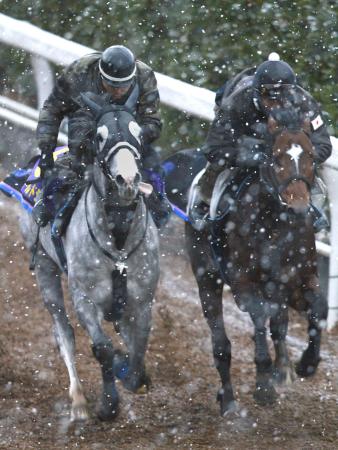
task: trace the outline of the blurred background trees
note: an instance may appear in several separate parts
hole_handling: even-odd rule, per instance
[[[321,103],[332,133],[338,135],[337,86],[337,28],[338,8],[336,0],[298,0],[294,2],[287,1],[211,0],[204,1],[168,0],[131,0],[127,1],[83,0],[65,3],[60,0],[44,0],[26,1],[0,0],[0,11],[15,18],[25,20],[43,29],[101,51],[112,44],[123,44],[131,48],[138,58],[149,64],[154,70],[196,85],[215,90],[234,74],[246,67],[258,64],[264,60],[271,51],[275,51],[295,69],[302,84]],[[0,53],[0,90],[35,107],[34,81],[29,66],[29,59],[25,53],[16,49],[1,48]],[[162,106],[164,129],[158,145],[167,153],[183,148],[202,144],[209,124]]]

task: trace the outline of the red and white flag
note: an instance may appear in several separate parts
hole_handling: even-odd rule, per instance
[[[322,119],[321,115],[317,115],[311,122],[313,130],[315,131],[323,125],[324,123]]]

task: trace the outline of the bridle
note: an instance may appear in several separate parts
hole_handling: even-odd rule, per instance
[[[146,213],[146,221],[142,235],[137,243],[128,253],[119,251],[115,255],[102,246],[96,237],[94,232],[89,222],[88,207],[88,195],[91,185],[92,185],[100,201],[103,202],[107,199],[105,195],[103,195],[93,177],[92,183],[88,185],[85,194],[84,202],[85,210],[85,217],[86,223],[91,239],[104,255],[115,263],[115,269],[126,276],[126,271],[127,267],[125,262],[140,246],[144,240],[148,229],[148,213]],[[114,158],[121,149],[126,148],[132,153],[136,161],[140,161],[140,154],[136,147],[125,141],[121,141],[117,143],[107,151],[103,151],[97,152],[95,148],[94,157],[94,161],[96,161],[98,166],[109,183],[115,187],[118,187],[118,176],[120,175],[115,176],[111,173],[110,164],[111,159]],[[134,201],[139,202],[140,196],[138,193]],[[97,149],[99,146],[97,140],[95,143]],[[118,206],[119,209],[128,207]],[[111,109],[104,111],[107,112],[111,112]]]
[[[100,154],[96,154],[95,158],[97,159],[98,165],[101,169],[105,177],[112,183],[117,183],[117,179],[118,175],[114,176],[111,172],[110,167],[110,161],[121,149],[126,148],[132,153],[134,157],[137,162],[141,160],[140,154],[136,148],[127,142],[121,141],[112,147],[107,153],[107,154],[100,158]]]

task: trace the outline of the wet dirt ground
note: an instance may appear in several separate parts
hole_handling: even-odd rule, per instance
[[[291,387],[278,388],[279,399],[273,407],[258,407],[252,397],[255,379],[251,322],[247,315],[238,310],[229,294],[224,293],[224,307],[227,330],[232,343],[232,378],[240,408],[237,415],[221,418],[215,396],[219,385],[218,375],[213,365],[209,332],[198,301],[197,288],[184,252],[183,227],[176,219],[162,235],[161,260],[161,279],[154,304],[153,325],[146,361],[152,380],[151,390],[145,395],[134,395],[118,386],[121,397],[121,409],[118,417],[113,423],[102,423],[95,417],[95,406],[100,393],[100,370],[91,353],[89,340],[77,322],[68,303],[68,308],[76,334],[78,371],[88,400],[92,417],[86,424],[69,425],[68,375],[53,338],[50,316],[43,306],[34,279],[28,268],[28,255],[24,248],[17,224],[18,205],[1,195],[0,200],[0,400],[0,449],[103,449],[227,449],[231,450],[310,449],[338,449],[337,331],[324,334],[321,363],[316,375],[310,380],[297,379]],[[296,314],[292,314],[288,341],[292,360],[297,361],[306,345],[306,321]]]

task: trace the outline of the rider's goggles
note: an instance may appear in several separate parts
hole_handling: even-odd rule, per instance
[[[262,98],[265,98],[271,100],[281,100],[285,99],[290,96],[292,89],[294,86],[290,84],[277,84],[273,85],[268,84],[262,86],[260,91]]]

